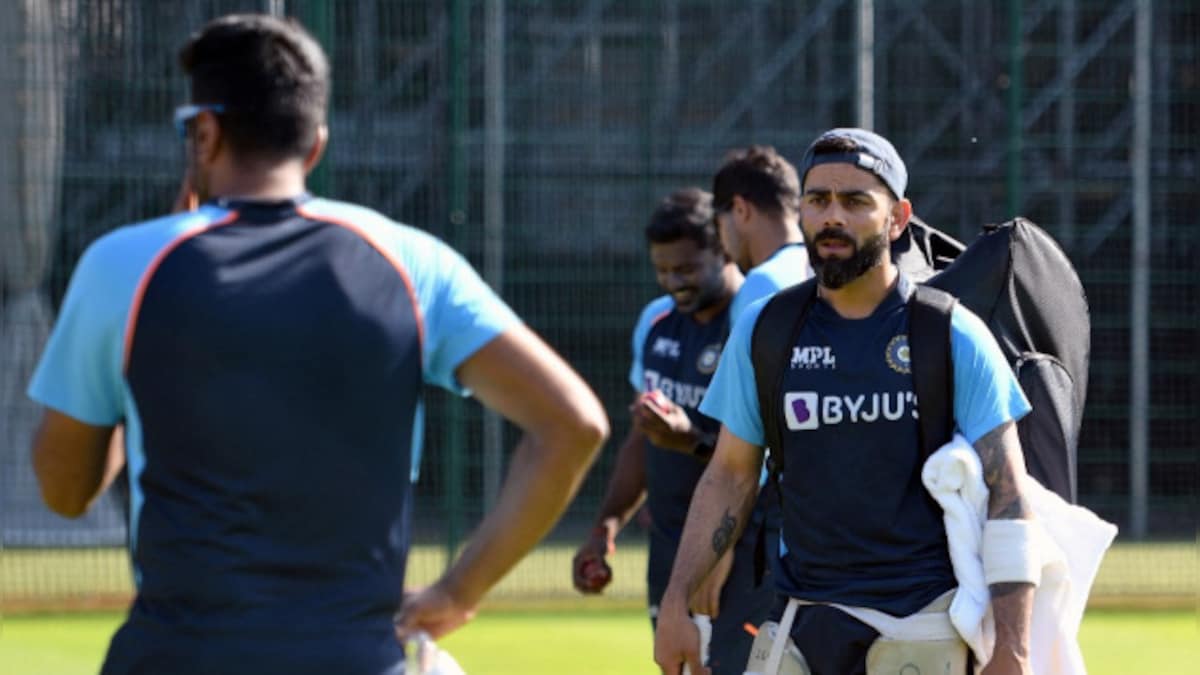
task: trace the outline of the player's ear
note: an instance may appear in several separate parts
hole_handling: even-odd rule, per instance
[[[743,223],[749,221],[753,214],[754,205],[740,195],[735,194],[732,198],[730,209],[734,217],[735,223]]]
[[[323,155],[328,141],[328,129],[327,125],[321,124],[318,128],[312,145],[304,161],[304,170],[306,174],[312,171],[319,162]]]
[[[213,162],[219,153],[223,139],[222,130],[216,115],[206,110],[199,113],[194,120],[191,139],[193,144],[195,156],[200,163],[207,164]]]
[[[912,207],[911,202],[907,199],[901,199],[893,201],[890,210],[890,220],[888,236],[890,241],[895,241],[901,234],[907,226],[912,216]]]

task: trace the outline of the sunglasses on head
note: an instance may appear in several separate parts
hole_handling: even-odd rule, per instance
[[[202,112],[209,111],[217,114],[224,112],[224,105],[220,104],[188,104],[180,106],[175,109],[173,119],[175,128],[181,138],[186,138],[188,123]]]

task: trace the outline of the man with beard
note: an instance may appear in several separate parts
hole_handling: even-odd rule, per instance
[[[593,530],[574,558],[573,583],[583,593],[599,593],[612,577],[604,558],[615,550],[614,538],[644,499],[647,503],[651,522],[647,577],[649,614],[653,624],[667,582],[694,489],[712,450],[719,424],[696,410],[717,364],[729,327],[730,304],[743,278],[723,250],[714,225],[710,194],[692,187],[672,193],[656,208],[644,232],[658,283],[668,294],[647,304],[633,330],[633,361],[629,378],[636,394],[631,408],[632,427],[618,450],[615,467]],[[756,580],[753,532],[725,553],[714,570],[696,590],[693,602],[698,612],[711,617],[711,648],[708,664],[714,673],[742,674],[753,639],[743,626],[763,621],[774,599],[774,589]]]
[[[713,179],[714,212],[723,246],[747,278],[732,302],[731,321],[736,321],[744,309],[756,300],[807,279],[811,274],[807,254],[798,225],[799,181],[795,168],[772,147],[755,145],[731,151]]]
[[[491,291],[464,259],[437,238],[360,206],[309,195],[304,180],[325,149],[330,66],[320,45],[296,22],[250,13],[216,18],[189,39],[179,57],[191,83],[191,101],[176,111],[175,122],[191,164],[183,198],[197,208],[111,231],[89,247],[75,270],[56,324],[28,391],[47,409],[34,443],[33,462],[45,502],[60,515],[79,517],[127,461],[132,493],[130,536],[137,594],[126,620],[112,639],[102,673],[328,673],[398,675],[406,670],[402,641],[418,631],[438,637],[471,619],[484,593],[543,537],[569,502],[608,430],[603,408],[585,383]],[[524,430],[498,499],[458,557],[434,585],[406,597],[402,588],[410,536],[414,469],[421,453],[421,392],[427,383],[476,398]],[[122,445],[109,444],[119,423],[126,429]]]
[[[923,460],[907,338],[912,282],[893,265],[888,244],[900,235],[913,212],[905,193],[908,173],[889,141],[862,129],[835,129],[819,136],[802,160],[801,226],[816,274],[816,296],[799,331],[777,400],[785,468],[779,478],[783,520],[775,582],[784,600],[772,611],[814,675],[867,673],[914,644],[894,637],[929,623],[916,614],[943,616],[956,582],[950,563],[941,511],[919,481]],[[1021,488],[1025,470],[1014,423],[1031,409],[997,345],[980,319],[958,305],[950,316],[954,424],[979,454],[990,495],[982,551],[996,627],[996,649],[985,673],[1026,673],[1032,591],[1038,579],[1030,547],[1031,515]],[[684,662],[695,669],[697,636],[686,617],[687,599],[748,521],[757,491],[765,434],[758,396],[751,356],[752,334],[765,301],[751,306],[735,325],[701,410],[723,423],[715,454],[698,486],[668,589],[663,595],[656,638],[656,659],[665,673],[677,673]],[[932,656],[966,668],[965,646],[951,634]]]

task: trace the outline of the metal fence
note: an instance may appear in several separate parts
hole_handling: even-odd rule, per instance
[[[518,311],[580,370],[609,406],[616,440],[625,432],[629,333],[641,304],[656,294],[640,231],[658,197],[682,185],[705,185],[728,147],[767,143],[796,160],[815,133],[834,125],[868,125],[892,138],[909,165],[912,201],[923,219],[968,241],[982,224],[1025,214],[1057,237],[1080,271],[1091,304],[1093,356],[1079,467],[1080,501],[1123,527],[1123,537],[1195,537],[1198,507],[1197,258],[1200,233],[1200,11],[1191,2],[1135,0],[777,0],[447,0],[309,0],[157,2],[130,0],[0,0],[0,161],[0,425],[0,542],[6,549],[114,545],[125,541],[121,509],[111,498],[81,522],[64,522],[41,508],[26,455],[38,411],[22,394],[73,265],[88,242],[113,227],[162,213],[171,202],[182,169],[182,150],[166,118],[188,92],[174,57],[184,37],[207,19],[232,10],[275,11],[300,17],[331,53],[334,76],[329,153],[311,182],[315,192],[364,204],[435,233],[465,253]],[[493,496],[512,431],[482,416],[476,405],[432,395],[417,520],[421,541],[453,548]],[[591,520],[612,462],[609,447],[556,536],[567,542]]]

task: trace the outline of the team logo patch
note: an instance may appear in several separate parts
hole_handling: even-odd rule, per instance
[[[885,349],[885,358],[890,368],[899,373],[904,374],[911,374],[911,364],[910,351],[906,334],[894,336]]]
[[[702,350],[698,358],[696,365],[697,370],[703,374],[710,374],[714,372],[718,364],[722,348],[722,343],[716,343],[707,346]]]

